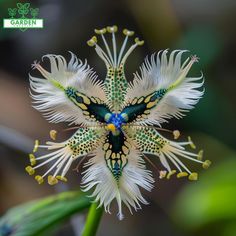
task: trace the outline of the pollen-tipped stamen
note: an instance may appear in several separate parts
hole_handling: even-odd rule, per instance
[[[194,144],[190,136],[188,136],[188,138],[189,144],[192,149],[196,149],[196,145]]]
[[[35,140],[35,144],[33,150],[34,153],[37,152],[39,145],[39,140]]]
[[[35,179],[38,183],[39,184],[45,183],[44,182],[44,178],[42,176],[38,175],[37,176],[36,174]]]
[[[176,170],[172,170],[169,172],[168,173],[166,177],[167,179],[171,179],[169,178],[176,173]]]
[[[144,44],[144,42],[143,40],[141,41],[140,42],[139,38],[135,38],[135,44],[132,45],[125,54],[122,59],[120,63],[120,64],[124,64],[129,55],[130,55],[137,46],[140,46]],[[118,59],[118,63],[119,65],[119,61]]]
[[[129,31],[131,30],[124,29],[123,32],[124,35],[126,36],[121,47],[121,48],[118,58],[118,65],[120,65],[120,62],[123,55],[123,53],[125,49],[128,39],[128,37],[130,37],[134,35],[134,31]]]
[[[50,138],[55,141],[57,136],[57,131],[55,130],[50,130]]]
[[[106,40],[103,34],[101,34],[102,39],[108,54],[108,56],[112,64],[113,66],[114,64],[114,60],[111,53],[110,49]]]
[[[29,154],[29,158],[30,160],[31,166],[34,166],[36,163],[36,159],[34,155],[35,154],[30,153],[32,154]]]

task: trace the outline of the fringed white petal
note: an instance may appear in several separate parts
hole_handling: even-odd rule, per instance
[[[194,56],[189,58],[181,65],[181,60],[182,54],[187,50],[176,50],[170,53],[169,58],[167,55],[168,51],[166,50],[152,55],[150,61],[147,57],[141,67],[141,76],[137,73],[127,92],[126,103],[130,103],[133,99],[148,95],[161,89],[165,89],[167,91],[154,108],[150,110],[150,115],[148,115],[147,119],[140,121],[141,122],[160,125],[160,123],[165,122],[170,118],[174,117],[176,118],[180,118],[184,115],[183,112],[193,108],[205,92],[197,90],[203,86],[203,76],[197,77],[186,77],[192,65],[198,59]]]
[[[64,91],[63,88],[72,87],[88,96],[94,96],[94,91],[96,91],[96,97],[100,98],[101,100],[105,100],[105,94],[103,90],[100,82],[96,81],[96,77],[94,73],[87,64],[87,62],[83,63],[82,61],[78,60],[76,56],[71,52],[71,58],[68,65],[63,56],[55,55],[46,55],[42,58],[48,58],[50,62],[51,71],[49,72],[42,68],[43,67],[36,63],[33,66],[40,71],[44,78],[37,78],[29,75],[30,79],[31,95],[34,100],[33,104],[35,108],[44,113],[45,117],[51,122],[55,122],[56,123],[60,122],[65,121],[78,124],[83,123],[88,123],[87,119],[85,119],[81,110],[69,100]]]
[[[147,154],[155,155],[159,158],[161,163],[168,172],[169,177],[177,171],[171,168],[172,165],[178,171],[177,177],[189,176],[190,180],[194,175],[196,179],[196,173],[190,171],[188,167],[185,164],[185,159],[201,164],[204,168],[208,168],[210,161],[208,160],[203,161],[202,159],[203,155],[203,151],[201,150],[197,153],[190,151],[186,150],[187,145],[188,146],[194,149],[196,148],[189,136],[188,141],[180,142],[170,140],[162,136],[156,129],[151,127],[135,126],[125,126],[124,129],[128,136],[134,140],[136,146],[142,153]]]
[[[32,153],[29,155],[31,164],[32,165],[27,167],[26,171],[30,174],[30,173],[34,174],[35,170],[43,166],[48,165],[48,170],[44,174],[37,177],[36,180],[40,177],[40,182],[43,181],[43,178],[54,171],[53,176],[49,175],[49,184],[55,184],[58,182],[57,179],[61,180],[65,179],[65,176],[69,169],[73,161],[77,160],[76,159],[84,157],[88,155],[104,142],[106,131],[103,127],[91,127],[87,128],[79,128],[69,139],[65,141],[60,143],[48,141],[45,145],[40,145],[38,140],[35,141],[35,146]],[[45,149],[49,152],[43,155],[39,155],[36,153],[39,148]]]
[[[84,166],[88,168],[84,171],[84,175],[82,181],[82,187],[83,191],[87,191],[91,189],[95,189],[91,197],[95,197],[95,201],[100,201],[100,206],[104,205],[105,211],[110,213],[110,205],[113,199],[116,199],[118,206],[118,215],[119,219],[123,219],[122,206],[122,202],[126,205],[131,212],[133,207],[136,210],[141,208],[140,203],[147,204],[147,201],[143,197],[139,189],[142,188],[150,192],[153,186],[152,184],[154,181],[152,177],[151,171],[145,169],[144,162],[137,151],[133,150],[130,153],[128,157],[128,164],[124,168],[121,176],[118,182],[113,176],[111,172],[107,166],[104,157],[104,152],[102,149],[98,149],[95,154],[95,156],[88,161]]]

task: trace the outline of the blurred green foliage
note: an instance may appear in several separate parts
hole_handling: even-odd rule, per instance
[[[0,236],[4,236],[11,235],[13,236],[48,235],[47,232],[51,230],[54,226],[69,218],[73,214],[81,211],[90,206],[90,200],[83,194],[79,191],[71,191],[62,193],[24,204],[10,209],[0,220]]]
[[[211,235],[213,234],[219,236],[232,236],[236,235],[236,203],[235,199],[236,191],[236,174],[235,170],[236,164],[236,154],[231,151],[225,146],[219,143],[215,142],[216,152],[212,153],[210,150],[215,149],[211,146],[208,150],[208,154],[207,158],[215,159],[215,164],[213,161],[213,165],[208,171],[201,173],[199,181],[193,184],[186,185],[184,189],[181,191],[176,200],[173,211],[173,218],[177,225],[192,235]],[[208,142],[204,143],[212,143],[212,139],[208,138]]]

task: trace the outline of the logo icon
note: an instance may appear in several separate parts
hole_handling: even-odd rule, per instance
[[[27,30],[27,29],[38,28],[43,28],[43,19],[41,19],[35,18],[38,16],[39,12],[39,8],[32,8],[30,7],[30,3],[17,3],[17,8],[8,8],[8,13],[10,17],[11,18],[5,19],[3,19],[3,28],[15,28],[19,29],[23,32]],[[31,18],[29,16],[30,14]],[[17,17],[18,15],[18,19]]]

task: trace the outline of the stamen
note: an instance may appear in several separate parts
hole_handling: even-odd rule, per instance
[[[144,40],[139,40],[139,38],[137,36],[135,39],[135,43],[140,46],[142,46],[144,44]]]
[[[132,45],[126,53],[121,61],[120,65],[121,64],[124,64],[126,60],[128,57],[137,46],[140,46],[144,44],[144,43],[143,39],[141,42],[139,39],[140,38],[135,38],[135,44]],[[119,60],[118,63],[119,65]]]
[[[62,152],[61,151],[60,149],[56,151],[51,153],[46,154],[42,156],[36,158],[36,160],[39,160],[44,159],[57,154]]]
[[[65,155],[64,155],[60,157],[48,170],[44,173],[42,177],[44,178],[46,176],[61,162],[65,157]]]
[[[186,172],[181,172],[177,174],[177,178],[180,178],[188,176],[188,173]]]
[[[30,166],[28,166],[25,168],[26,172],[30,175],[33,175],[35,172],[34,168]]]
[[[42,148],[48,149],[50,147],[47,145],[40,145],[37,147]]]
[[[202,161],[203,155],[203,150],[200,150],[197,157],[198,160]]]
[[[106,129],[110,131],[115,132],[116,128],[114,124],[110,123],[111,124],[107,124]]]
[[[117,52],[116,41],[115,34],[116,33],[112,32],[112,40],[113,48],[114,60],[114,64],[116,68],[117,66]]]
[[[179,171],[180,172],[182,172],[181,168],[179,167],[178,163],[176,163],[175,159],[172,158],[170,154],[169,156],[169,152],[164,153],[166,154],[166,155],[177,168]]]
[[[167,177],[165,178],[170,179],[170,177],[176,173],[176,170],[171,170],[167,175]]]
[[[128,37],[132,36],[134,33],[134,31],[129,31],[131,30],[124,29],[123,32],[126,37],[125,38],[122,45],[118,58],[118,66],[120,65],[121,59],[125,48],[128,40]]]
[[[49,175],[48,178],[48,184],[50,185],[54,185],[58,183],[58,179],[55,177],[51,175]]]
[[[29,157],[31,165],[34,166],[36,163],[36,159],[34,155],[35,154],[29,154]]]
[[[179,138],[180,134],[180,131],[179,130],[175,130],[174,129],[173,134],[175,140]]]
[[[96,34],[101,35],[101,34],[105,34],[107,32],[106,28],[103,28],[99,30],[97,29],[94,30]]]
[[[174,150],[173,148],[172,152],[173,150],[173,153],[177,154],[185,158],[199,163],[203,163],[203,162],[197,159],[191,158],[193,157],[187,156],[191,154],[192,156],[197,154],[190,153],[185,151],[179,150]],[[184,154],[185,153],[187,154]]]
[[[65,177],[63,177],[59,175],[55,177],[57,178],[57,179],[64,182],[67,182],[67,178]]]
[[[124,35],[127,36],[133,36],[134,35],[134,31],[131,31],[127,29],[124,29],[123,32]]]
[[[87,42],[88,46],[92,47],[96,45],[97,43],[97,38],[98,37],[94,36],[89,40]]]
[[[198,173],[194,172],[193,172],[189,175],[188,179],[192,181],[194,181],[198,180]]]
[[[103,50],[97,43],[95,49],[96,52],[105,63],[105,64],[112,65],[112,63],[109,58]]]
[[[39,175],[38,175],[34,177],[36,178],[34,179],[39,183],[37,184],[42,184],[44,181],[43,177]]]
[[[162,179],[166,177],[167,171],[163,170],[162,170],[160,171],[159,172],[159,178]]]
[[[176,157],[173,153],[169,152],[169,155],[173,157],[172,158],[176,160],[179,164],[181,166],[190,174],[191,174],[191,171],[177,158],[179,157]]]
[[[74,159],[75,158],[71,157],[70,158],[67,163],[63,170],[62,175],[60,176],[64,177],[69,169]]]
[[[202,165],[202,166],[204,169],[208,169],[210,167],[211,163],[211,161],[209,160],[205,160]]]
[[[35,144],[33,150],[34,153],[37,152],[39,145],[39,140],[35,140]]]
[[[188,136],[188,140],[190,144],[190,146],[192,149],[196,149],[196,146],[192,141],[190,136]]]
[[[43,166],[49,162],[50,162],[55,159],[61,156],[61,152],[60,152],[56,155],[51,155],[51,157],[45,161],[38,165],[33,168],[36,169],[42,166]],[[53,154],[55,153],[50,153]]]
[[[107,27],[107,31],[110,33],[116,33],[118,29],[119,28],[115,25],[113,26],[109,26]]]
[[[57,136],[57,131],[55,130],[50,130],[50,138],[55,141]]]
[[[112,57],[110,49],[105,38],[103,34],[101,34],[102,39],[106,48],[109,58],[112,63],[113,66],[114,64],[114,59]]]
[[[118,59],[118,63],[116,64],[120,65],[120,61],[124,51],[126,45],[128,40],[128,36],[126,36],[124,40],[119,54]]]

